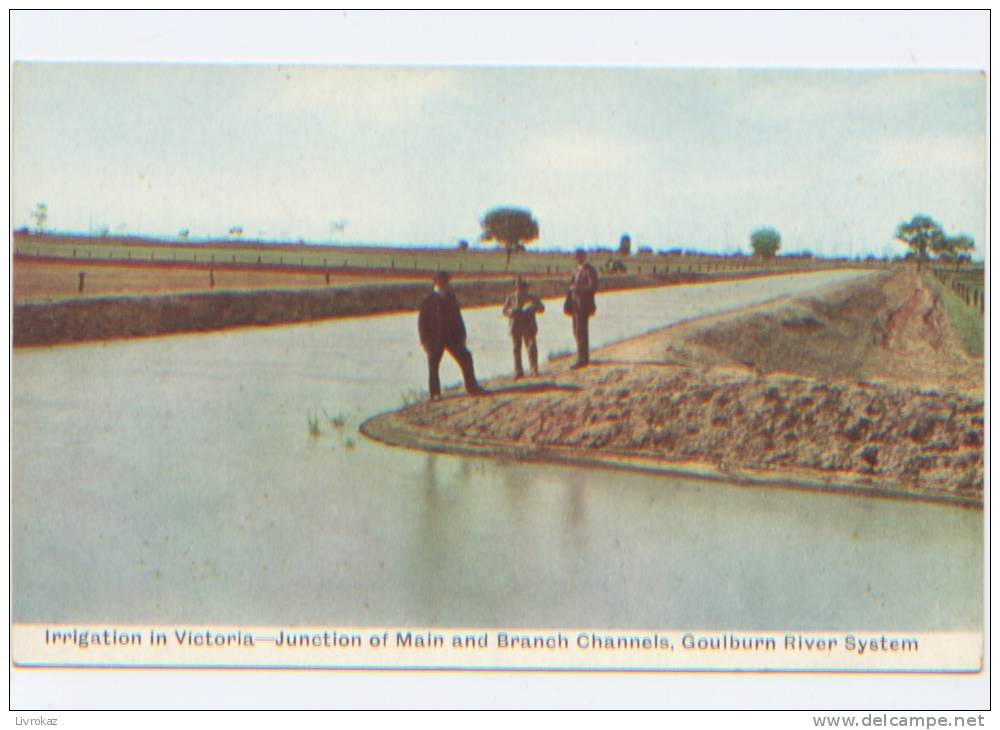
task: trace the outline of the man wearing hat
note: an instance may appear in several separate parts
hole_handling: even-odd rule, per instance
[[[577,346],[577,359],[572,368],[584,367],[589,364],[589,318],[596,312],[595,295],[598,285],[598,276],[596,270],[586,260],[586,252],[582,249],[577,249],[575,256],[577,267],[571,279],[570,288],[565,307],[566,314],[572,315],[573,331]]]
[[[509,318],[509,329],[513,342],[513,349],[516,379],[524,376],[521,351],[523,343],[527,350],[532,375],[538,375],[537,350],[536,337],[538,329],[535,315],[545,312],[544,305],[540,299],[529,291],[529,287],[526,280],[519,276],[514,281],[514,291],[507,296],[503,308],[503,315]]]
[[[419,310],[418,327],[421,344],[427,354],[429,371],[429,391],[431,399],[441,397],[439,366],[445,351],[449,352],[461,368],[466,390],[471,395],[481,395],[485,393],[476,380],[472,356],[466,346],[466,332],[458,301],[450,286],[450,278],[447,272],[442,271],[435,274],[433,291],[423,300]]]

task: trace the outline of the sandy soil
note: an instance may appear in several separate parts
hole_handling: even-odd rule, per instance
[[[983,492],[983,363],[965,357],[932,290],[915,271],[902,272],[726,315],[685,323],[600,350],[591,368],[570,372],[564,362],[552,363],[537,381],[491,383],[491,398],[450,397],[370,420],[364,432],[392,443],[441,450],[602,463],[700,474],[735,481],[759,481],[927,497],[980,505]]]

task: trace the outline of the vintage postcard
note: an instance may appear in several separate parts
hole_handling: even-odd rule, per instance
[[[11,652],[13,668],[416,670],[921,673],[978,675],[984,668],[984,321],[987,316],[986,77],[978,72],[93,63],[19,62],[12,73]]]

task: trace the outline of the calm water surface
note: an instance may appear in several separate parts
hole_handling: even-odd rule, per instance
[[[981,627],[983,512],[938,505],[726,485],[619,471],[497,462],[389,448],[363,438],[356,426],[369,415],[398,407],[413,390],[426,388],[426,365],[416,339],[416,316],[405,314],[295,326],[16,351],[13,360],[13,620],[20,622],[99,622],[378,625],[664,627],[787,629],[975,629]],[[591,333],[595,347],[677,321],[857,277],[855,271],[601,295]],[[505,322],[496,306],[465,312],[471,347],[481,376],[509,373],[512,367]],[[572,349],[569,322],[555,299],[541,320],[540,354]],[[458,382],[458,367],[446,359],[442,380]],[[308,416],[319,416],[322,434],[309,437]],[[347,421],[339,429],[326,416]]]

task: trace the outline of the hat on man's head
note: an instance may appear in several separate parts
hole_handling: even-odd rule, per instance
[[[517,276],[514,280],[514,284],[515,288],[519,289],[528,288],[528,283],[522,276]]]
[[[450,274],[446,271],[439,271],[434,275],[433,282],[437,284],[445,284],[449,283],[450,279]]]

